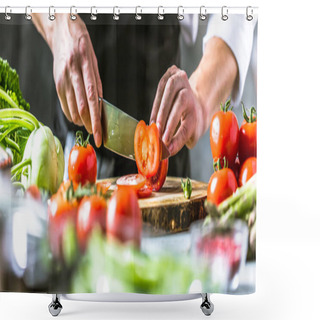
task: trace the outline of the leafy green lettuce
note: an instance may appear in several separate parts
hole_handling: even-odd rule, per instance
[[[7,60],[5,60],[0,57],[0,109],[9,109],[7,108],[21,109],[29,111],[30,107],[29,103],[26,102],[22,96],[19,83],[19,76],[15,69],[11,68]],[[4,121],[0,121],[0,145],[4,148],[11,152],[15,164],[21,161],[27,140],[31,132],[26,128],[17,123],[8,122]]]

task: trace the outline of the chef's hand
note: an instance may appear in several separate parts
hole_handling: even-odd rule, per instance
[[[54,22],[50,21],[45,14],[45,18],[39,14],[34,18],[36,26],[47,42],[53,54],[53,72],[57,93],[64,113],[68,120],[80,126],[84,125],[87,131],[94,136],[95,144],[99,147],[102,141],[101,114],[101,109],[98,97],[102,95],[102,84],[99,74],[97,61],[88,31],[83,21],[78,17],[74,22],[70,19],[69,14],[56,14],[56,18]]]
[[[196,94],[191,87],[186,72],[174,66],[168,69],[159,82],[150,118],[150,123],[155,122],[159,130],[163,141],[172,156],[175,155],[185,144],[189,149],[195,145],[202,133],[203,113],[203,109],[199,102]]]
[[[185,144],[188,148],[192,148],[206,131],[209,128],[213,114],[219,109],[220,103],[225,101],[230,94],[237,83],[238,73],[238,67],[236,59],[228,45],[220,37],[212,37],[206,44],[204,53],[198,66],[189,79],[185,72],[174,66],[170,67],[161,79],[158,86],[151,115],[150,122],[156,122],[163,140],[172,155],[176,154]]]

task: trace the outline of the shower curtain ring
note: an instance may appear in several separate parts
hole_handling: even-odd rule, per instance
[[[119,20],[120,10],[118,6],[114,6],[116,7],[113,7],[113,20],[117,21]]]
[[[135,19],[139,21],[142,19],[141,13],[142,15],[142,10],[141,6],[136,6],[135,11]],[[138,12],[139,9],[139,14]]]
[[[11,13],[12,12],[10,8],[10,6],[6,6],[5,9],[5,19],[6,21],[10,21],[12,17],[9,15],[9,11]]]
[[[56,18],[54,12],[55,14],[55,11],[54,6],[50,6],[49,9],[49,15],[48,17],[50,21],[54,21],[55,19]]]
[[[228,19],[228,10],[227,6],[223,6],[221,9],[221,18],[223,21],[227,21]]]
[[[206,20],[207,16],[207,10],[205,6],[201,6],[200,9],[200,18],[202,21]]]
[[[253,19],[253,10],[251,6],[248,6],[246,9],[246,17],[247,21],[252,21]]]
[[[177,19],[180,21],[182,21],[184,18],[184,10],[183,6],[179,6],[178,9]]]
[[[162,21],[163,19],[164,21],[164,10],[163,6],[158,6],[158,14],[157,19]],[[161,9],[161,13],[160,11]]]
[[[25,19],[29,21],[33,20],[32,19],[32,15],[31,17],[32,10],[30,6],[26,6],[25,11]]]
[[[76,12],[77,14],[77,10],[75,6],[71,6],[70,9],[70,18],[73,22],[74,21],[77,19]]]
[[[95,6],[93,6],[92,8],[91,6],[90,15],[90,19],[93,21],[97,20],[97,10]],[[93,13],[93,9],[95,9],[95,13]]]

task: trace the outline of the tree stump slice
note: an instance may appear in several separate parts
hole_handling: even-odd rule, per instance
[[[192,193],[190,199],[185,199],[181,186],[181,178],[175,177],[167,177],[164,185],[160,191],[152,193],[151,197],[144,199],[139,199],[139,203],[142,213],[143,220],[149,227],[153,234],[174,233],[188,230],[192,222],[203,218],[207,215],[204,208],[204,204],[207,194],[207,183],[192,180]],[[111,189],[115,190],[117,178],[110,178],[106,180],[112,183]]]

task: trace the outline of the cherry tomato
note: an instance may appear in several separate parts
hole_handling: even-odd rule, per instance
[[[39,189],[36,185],[32,185],[28,187],[25,193],[25,195],[27,198],[31,198],[37,201],[41,201],[41,194]]]
[[[142,188],[145,184],[146,180],[144,176],[140,174],[128,174],[130,175],[123,176],[116,181],[118,188],[121,187],[130,187],[137,191]]]
[[[146,198],[150,197],[153,191],[152,188],[147,185],[144,185],[143,187],[139,189],[137,194],[139,199]]]
[[[244,119],[239,131],[239,152],[240,164],[244,163],[244,161],[250,157],[257,157],[257,122],[255,110],[252,106],[250,113],[250,117],[247,116],[243,104],[242,105]]]
[[[220,158],[226,157],[229,164],[234,163],[236,156],[238,152],[239,136],[239,129],[237,119],[234,113],[229,110],[230,104],[230,98],[223,107],[221,103],[221,110],[215,113],[212,118],[211,122],[210,131],[210,142],[213,159],[215,161]]]
[[[242,186],[256,173],[257,169],[257,158],[253,157],[249,157],[251,158],[246,159],[242,166],[241,167],[239,178],[239,186]]]
[[[213,173],[210,179],[207,190],[207,201],[208,201],[216,205],[218,205],[224,200],[233,194],[236,190],[238,186],[236,178],[233,172],[230,168],[223,168]]]
[[[156,191],[154,192],[160,191],[160,190],[165,182],[167,175],[169,162],[168,158],[163,160],[160,163],[159,168],[157,172],[154,176],[147,178],[146,184],[152,189],[150,190]]]
[[[158,170],[161,158],[161,146],[158,128],[154,122],[148,127],[142,119],[138,124],[135,131],[134,141],[134,145],[135,157],[138,170],[141,174],[147,178],[154,176]]]
[[[88,142],[89,135],[86,141],[83,141],[82,132],[78,130],[77,135],[76,145],[72,148],[69,156],[68,165],[68,169],[69,179],[73,181],[75,185],[79,184],[84,185],[88,183],[94,184],[96,182],[97,172],[97,160],[95,151],[93,147]]]
[[[108,207],[106,222],[107,238],[111,239],[115,239],[123,243],[131,242],[137,246],[140,246],[142,230],[142,218],[141,211],[139,207],[136,191],[131,188],[118,188],[113,194],[109,202]]]
[[[52,253],[55,258],[59,258],[63,257],[63,249],[62,247],[64,234],[68,223],[72,225],[76,225],[78,202],[75,200],[68,201],[65,196],[61,193],[57,193],[51,197],[48,202],[48,213],[49,219],[48,228],[49,240]]]
[[[85,251],[89,237],[92,231],[96,226],[100,227],[104,233],[106,229],[106,210],[107,206],[106,201],[103,197],[96,195],[91,195],[90,197],[86,196],[81,200],[78,210],[77,221],[77,226],[76,224],[77,232],[77,237],[79,245],[82,251]]]

